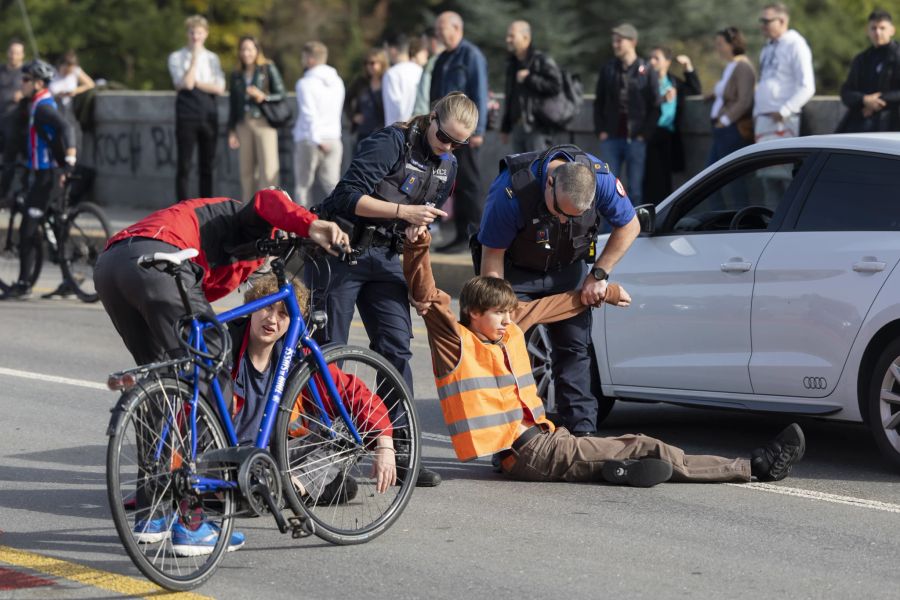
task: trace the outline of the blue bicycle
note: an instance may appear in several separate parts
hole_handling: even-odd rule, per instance
[[[258,241],[259,254],[275,256],[271,267],[278,280],[279,291],[214,317],[193,312],[181,275],[183,262],[197,255],[193,249],[141,257],[140,266],[162,270],[175,277],[187,315],[176,325],[185,350],[184,357],[111,374],[109,388],[124,391],[113,410],[108,429],[107,474],[108,497],[117,532],[129,556],[144,575],[166,589],[181,591],[194,588],[210,578],[234,540],[232,532],[235,517],[272,515],[280,531],[301,538],[314,534],[337,545],[368,542],[388,529],[404,510],[414,489],[420,454],[419,430],[410,392],[402,377],[384,358],[366,348],[333,345],[319,347],[310,335],[324,324],[324,314],[313,314],[307,327],[284,267],[293,258],[311,264],[309,240],[290,239]],[[283,301],[291,318],[254,444],[240,446],[220,382],[231,352],[226,323]],[[392,438],[398,474],[397,484],[379,494],[374,473],[376,438]],[[212,532],[207,548],[180,545],[179,539],[192,533]],[[282,514],[288,507],[294,516]]]

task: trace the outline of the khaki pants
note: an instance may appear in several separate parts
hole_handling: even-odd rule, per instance
[[[320,149],[317,145],[307,141],[295,141],[294,156],[295,190],[294,201],[308,208],[321,202],[324,198],[310,198],[310,194],[314,184],[317,182],[325,194],[330,194],[340,180],[340,172],[343,154],[343,146],[341,139],[322,140],[322,144],[328,148],[327,152]]]
[[[246,117],[236,124],[235,131],[240,144],[239,155],[240,175],[243,201],[249,201],[258,190],[278,185],[279,175],[278,131],[269,125],[263,117],[258,118]]]
[[[660,458],[672,464],[673,474],[671,481],[680,482],[750,482],[750,463],[748,459],[735,459],[704,455],[687,455],[680,449],[644,435],[627,435],[616,437],[575,437],[564,428],[557,428],[553,433],[546,432],[533,438],[519,452],[514,461],[503,461],[504,472],[513,479],[535,481],[595,482],[602,480],[601,473],[603,464],[609,460],[636,459],[646,457]]]

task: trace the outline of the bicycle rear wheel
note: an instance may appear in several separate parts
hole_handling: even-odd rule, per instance
[[[231,489],[202,494],[190,489],[189,478],[195,476],[233,481],[234,470],[202,462],[203,453],[227,447],[227,441],[215,412],[203,398],[199,400],[196,411],[197,461],[190,460],[192,442],[190,409],[191,389],[185,382],[151,373],[121,398],[110,420],[106,478],[109,504],[118,535],[132,561],[148,579],[169,590],[184,591],[200,585],[212,575],[223,556],[231,536],[234,493]],[[214,544],[201,549],[201,555],[186,556],[180,541],[202,527],[218,528],[219,534]]]
[[[0,210],[0,248],[0,291],[4,292],[18,280],[20,267],[19,256],[19,231],[22,219],[22,213],[13,206],[2,206]],[[35,248],[34,264],[31,274],[26,278],[28,286],[33,286],[39,277],[43,263],[43,230],[39,229],[38,235],[40,242]]]
[[[96,302],[99,298],[94,286],[93,271],[96,260],[105,247],[107,241],[113,232],[106,216],[100,207],[89,202],[83,202],[68,211],[65,228],[60,241],[60,265],[65,280],[80,299],[85,302]]]
[[[358,444],[335,408],[337,404],[328,395],[320,371],[314,361],[307,360],[289,378],[282,401],[272,442],[275,457],[283,474],[283,488],[288,505],[296,514],[307,518],[313,532],[322,539],[337,544],[355,544],[369,541],[387,530],[400,516],[414,491],[420,451],[419,430],[410,392],[400,374],[381,356],[367,349],[346,346],[328,348],[322,352],[343,403],[364,442]],[[397,460],[398,482],[383,494],[377,492],[374,471],[374,447],[376,438],[391,432]],[[317,387],[332,423],[331,429],[309,392],[311,386]]]

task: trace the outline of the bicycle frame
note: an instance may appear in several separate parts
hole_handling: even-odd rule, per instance
[[[276,374],[268,394],[262,421],[253,446],[264,450],[268,445],[298,344],[308,350],[322,374],[321,378],[334,401],[334,405],[356,443],[362,445],[363,441],[338,392],[337,387],[329,371],[320,347],[306,332],[306,326],[290,281],[279,287],[279,291],[218,315],[218,321],[225,323],[250,315],[259,310],[280,302],[284,302],[290,318],[290,323],[284,339],[284,343],[277,365]],[[230,446],[238,446],[237,434],[224,397],[217,378],[212,378],[211,384],[220,420],[224,427]],[[201,367],[195,359],[192,371],[191,426],[192,444],[192,460],[197,456],[197,425],[195,408],[199,399]],[[209,353],[202,333],[214,325],[202,322],[192,316],[189,342],[194,349]],[[191,480],[198,492],[210,492],[227,487],[236,487],[236,482],[196,477]],[[331,429],[330,436],[335,436],[330,418],[317,385],[312,380],[307,388],[320,411],[325,426]],[[155,458],[160,459],[171,423],[167,423],[155,450]],[[204,359],[207,365],[212,365],[212,360]]]

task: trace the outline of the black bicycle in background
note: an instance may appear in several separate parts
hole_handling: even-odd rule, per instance
[[[39,227],[39,236],[43,243],[37,245],[33,271],[28,274],[26,284],[34,286],[42,270],[45,257],[60,267],[63,280],[59,288],[44,297],[75,295],[84,302],[94,302],[99,299],[93,284],[93,268],[108,239],[113,233],[108,219],[101,207],[88,201],[80,201],[70,206],[73,185],[81,179],[77,173],[67,177],[62,193],[51,202]],[[0,289],[1,296],[19,279],[19,251],[18,234],[22,219],[28,182],[28,169],[23,163],[10,166],[15,172],[10,196],[0,208]]]

